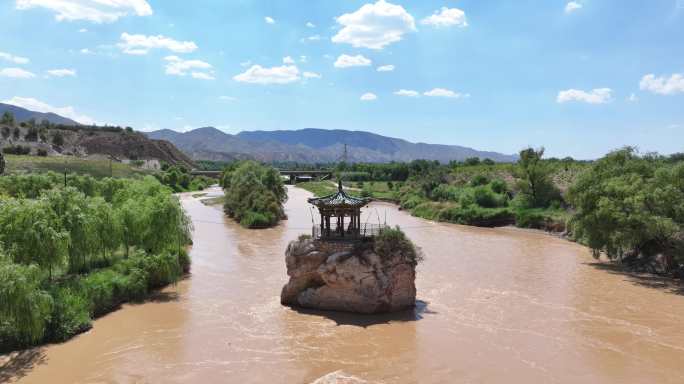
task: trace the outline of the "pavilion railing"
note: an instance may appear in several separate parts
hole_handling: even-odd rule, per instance
[[[312,228],[312,236],[314,239],[331,240],[350,240],[369,239],[377,236],[381,230],[390,227],[384,224],[362,224],[360,228],[351,229],[346,225],[342,233],[341,228],[336,226],[335,223],[331,223],[331,227],[329,232],[326,230],[321,231],[320,225],[314,225]]]

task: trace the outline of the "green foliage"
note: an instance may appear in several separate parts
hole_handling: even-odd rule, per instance
[[[206,188],[215,183],[213,180],[204,176],[193,176],[186,168],[178,166],[169,166],[168,164],[164,164],[162,168],[164,170],[154,175],[160,182],[172,188],[176,192],[198,191]]]
[[[478,157],[472,157],[465,159],[464,164],[467,166],[475,166],[480,164],[480,158]]]
[[[671,164],[661,159],[649,156],[639,156],[633,148],[628,148],[611,153],[597,161],[588,172],[584,173],[570,191],[570,200],[575,207],[576,213],[571,222],[576,237],[590,246],[596,255],[603,251],[608,257],[621,259],[627,252],[641,253],[647,255],[669,248],[677,234],[683,231],[684,223],[684,163]],[[672,256],[682,258],[684,255],[677,254]]]
[[[0,119],[0,124],[4,125],[13,126],[15,125],[15,120],[14,115],[10,112],[9,111],[5,111]]]
[[[477,174],[472,178],[470,182],[470,186],[475,187],[485,185],[489,183],[490,182],[489,178],[485,175],[481,174]]]
[[[3,350],[25,346],[44,341],[61,341],[89,328],[91,319],[112,310],[122,302],[143,299],[150,290],[174,282],[189,269],[190,261],[184,246],[190,242],[190,222],[170,190],[151,177],[140,180],[95,179],[91,177],[69,176],[67,188],[59,174],[15,175],[0,178],[0,193],[11,197],[0,200],[0,243],[6,244],[7,256],[0,254],[0,338]]]
[[[247,228],[257,228],[275,225],[280,219],[284,218],[283,204],[287,198],[287,192],[278,171],[271,167],[264,166],[252,161],[244,161],[225,171],[222,180],[225,193],[224,211],[231,217]]]
[[[84,292],[74,286],[78,284],[65,284],[60,286],[55,286],[50,292],[54,302],[53,310],[48,324],[46,330],[46,341],[60,342],[64,341],[77,334],[87,330],[91,327],[91,321],[90,312],[91,306]]]
[[[6,154],[23,155],[27,155],[31,152],[31,148],[29,146],[15,145],[11,145],[4,147],[2,151]]]
[[[33,142],[37,141],[39,132],[37,127],[33,126],[31,126],[27,131],[27,132],[24,137],[26,141]]]
[[[54,146],[60,147],[64,145],[64,138],[63,134],[59,131],[55,131],[52,136],[52,142]]]
[[[560,193],[550,179],[551,169],[548,164],[542,161],[544,153],[544,147],[537,150],[531,148],[520,151],[520,159],[518,163],[520,181],[519,183],[520,193],[528,196],[530,207],[548,207],[552,200],[560,200]]]
[[[419,252],[411,241],[400,228],[398,225],[394,228],[383,228],[380,232],[374,239],[374,243],[373,244],[375,253],[379,255],[385,261],[397,256],[415,266],[416,265],[423,260],[422,254]]]
[[[530,228],[543,229],[546,220],[546,216],[543,213],[532,210],[523,210],[525,209],[516,211],[516,226],[522,228]]]
[[[489,183],[491,190],[495,193],[500,194],[504,194],[508,192],[508,186],[505,181],[498,179],[493,180]]]
[[[37,266],[25,266],[12,263],[7,260],[0,254],[0,324],[11,324],[11,335],[16,339],[15,344],[39,341],[43,336],[46,323],[52,309],[53,302],[50,296],[40,288],[41,278],[41,273]]]

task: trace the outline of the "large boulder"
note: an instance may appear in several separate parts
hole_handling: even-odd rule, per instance
[[[286,253],[287,274],[290,278],[289,282],[283,287],[281,295],[282,304],[298,307],[371,314],[397,311],[412,308],[415,304],[416,291],[415,284],[417,257],[412,243],[409,251],[399,249],[384,249],[376,247],[373,242],[360,244],[330,243],[303,238],[289,244]]]

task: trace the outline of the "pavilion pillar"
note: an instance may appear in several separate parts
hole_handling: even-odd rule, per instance
[[[341,237],[344,237],[345,228],[344,225],[344,213],[340,216],[341,226]]]
[[[324,215],[321,211],[320,229],[320,236],[322,236],[324,235],[324,231],[325,219]]]

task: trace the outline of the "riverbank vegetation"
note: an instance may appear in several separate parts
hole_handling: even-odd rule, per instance
[[[161,172],[154,173],[154,176],[163,184],[168,186],[174,190],[174,192],[189,192],[200,191],[216,183],[216,181],[210,178],[203,176],[193,176],[188,169],[182,166],[163,164]]]
[[[568,199],[575,211],[570,222],[574,237],[592,248],[596,257],[602,253],[612,260],[629,263],[632,268],[654,272],[675,272],[684,276],[679,266],[684,260],[684,155],[675,155],[668,158],[650,154],[639,156],[634,149],[629,148],[608,154],[591,166],[569,190]]]
[[[0,347],[5,351],[48,342],[63,341],[89,328],[94,318],[110,311],[125,302],[144,299],[150,291],[175,281],[188,270],[190,262],[184,246],[190,242],[190,223],[173,192],[150,176],[138,180],[104,178],[99,180],[89,176],[66,175],[66,183],[63,175],[49,172],[45,174],[13,175],[0,177]]]
[[[285,218],[283,204],[287,199],[287,191],[277,169],[251,161],[241,161],[233,163],[224,170],[221,181],[225,194],[224,211],[243,226],[249,228],[262,228],[276,225],[278,221]]]
[[[409,163],[338,165],[336,172],[342,178],[349,194],[393,201],[412,214],[426,219],[478,226],[512,225],[564,233],[568,237],[591,247],[596,255],[605,254],[608,258],[628,263],[638,270],[678,272],[684,258],[684,155],[676,154],[668,157],[655,154],[640,155],[633,147],[612,152],[597,161],[576,161],[572,159],[544,159],[544,149],[529,148],[520,152],[519,161],[514,164],[496,164],[490,161],[474,159],[446,164],[420,160]],[[334,184],[328,181],[302,183],[297,185],[320,196],[335,192]]]

